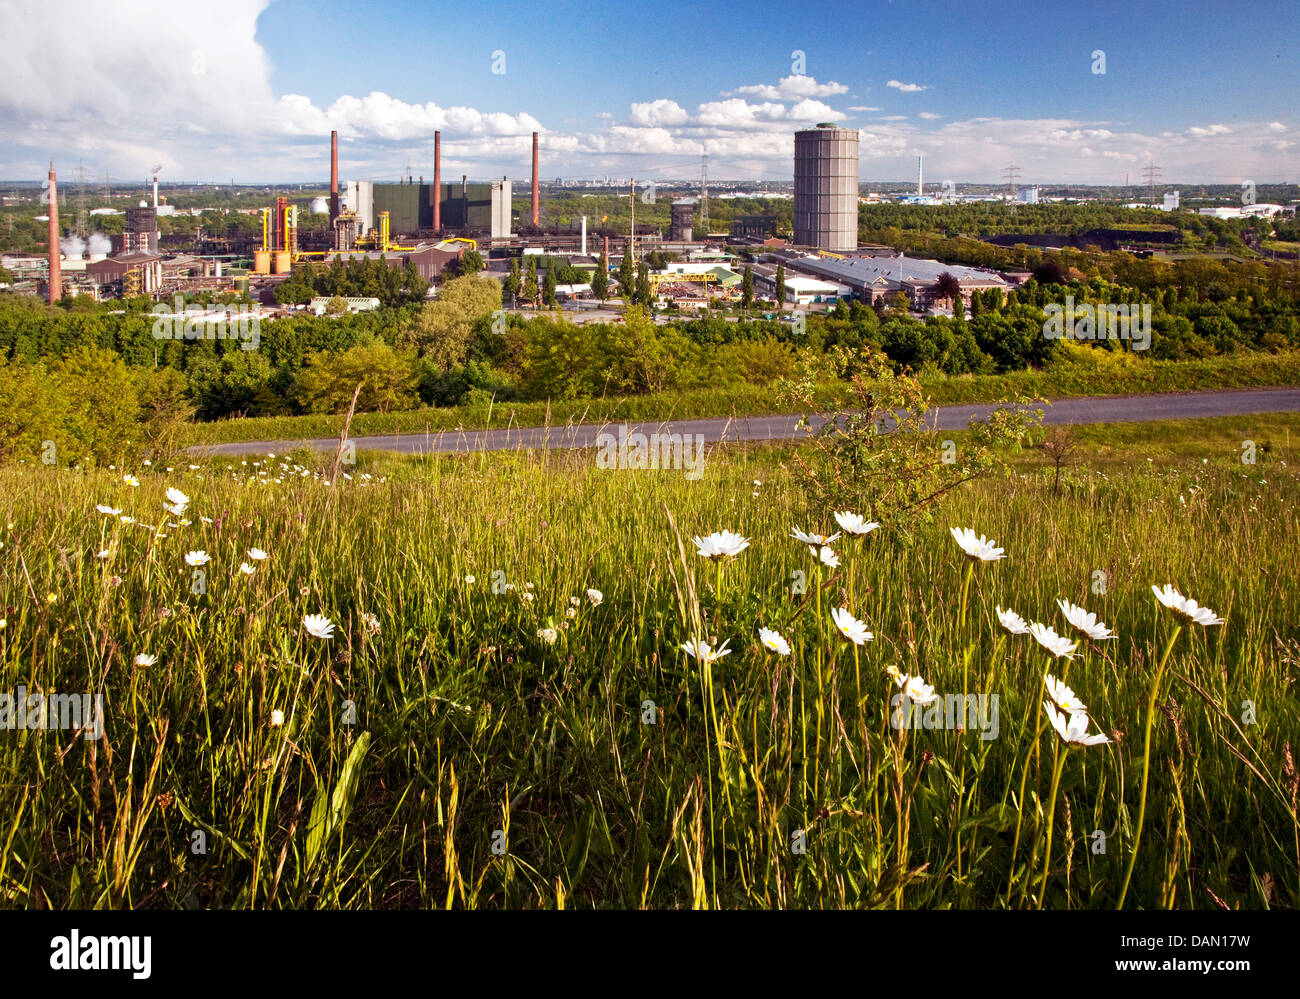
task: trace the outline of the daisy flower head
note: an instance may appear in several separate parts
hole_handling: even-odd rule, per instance
[[[268,557],[266,552],[259,548],[254,547],[249,549],[247,552],[249,558],[255,561],[259,561],[264,560]]]
[[[982,535],[977,536],[971,528],[950,528],[950,533],[966,555],[971,558],[980,561],[994,561],[1005,558],[1003,549],[996,546],[995,542]]]
[[[912,676],[905,674],[899,674],[895,676],[895,681],[909,700],[918,705],[928,705],[939,698],[933,686],[926,684],[920,675]]]
[[[722,559],[732,559],[736,557],[749,546],[751,540],[729,530],[725,530],[702,537],[696,536],[691,539],[696,546],[698,555],[716,561]]]
[[[153,667],[158,661],[156,656],[145,653],[140,653],[133,659],[134,665],[141,667]]]
[[[1098,620],[1095,614],[1087,611],[1083,608],[1068,601],[1058,599],[1057,602],[1068,622],[1077,630],[1083,633],[1093,640],[1103,640],[1115,638],[1115,634],[1106,626]]]
[[[845,533],[858,536],[863,536],[880,527],[877,522],[869,522],[859,515],[848,511],[834,512],[835,520]]]
[[[1030,625],[1030,633],[1041,646],[1054,656],[1072,659],[1076,655],[1077,644],[1060,635],[1050,627],[1036,622]]]
[[[537,637],[547,644],[554,645],[558,638],[558,633],[556,629],[552,627],[547,627],[537,630]]]
[[[1044,702],[1043,706],[1053,727],[1061,739],[1068,744],[1087,746],[1109,743],[1111,740],[1103,734],[1087,735],[1089,719],[1085,713],[1072,713],[1067,716],[1055,709],[1050,702]]]
[[[815,550],[819,548],[830,544],[842,536],[840,531],[828,536],[824,536],[818,533],[802,531],[799,527],[795,527],[792,532],[791,537],[808,545]]]
[[[865,624],[857,619],[844,607],[832,609],[831,616],[835,626],[845,638],[857,645],[862,645],[873,640],[874,636],[867,628]]]
[[[1219,625],[1225,623],[1223,618],[1217,617],[1211,609],[1200,605],[1193,599],[1184,596],[1170,585],[1166,584],[1163,589],[1152,585],[1152,590],[1159,602],[1190,622],[1204,626]]]
[[[603,593],[595,588],[588,588],[585,593],[587,599],[592,607],[599,606],[603,601]]]
[[[185,562],[192,567],[202,566],[210,561],[210,556],[203,550],[189,551],[185,556]]]
[[[255,571],[255,567],[247,562],[241,562],[239,569],[240,573],[250,576],[253,575]]]
[[[308,614],[303,617],[302,622],[304,629],[313,637],[325,640],[333,637],[335,626],[326,616],[314,614]]]
[[[99,513],[103,515],[116,517],[122,513],[121,508],[117,508],[104,504],[97,504],[96,509]]]
[[[702,665],[709,665],[725,656],[730,654],[732,650],[727,647],[729,640],[723,642],[717,649],[713,649],[709,643],[697,637],[680,646],[686,653]]]
[[[760,626],[759,635],[761,644],[770,651],[782,656],[788,656],[791,652],[791,648],[787,640],[776,631]]]
[[[168,502],[173,505],[183,508],[188,506],[190,502],[190,498],[180,490],[170,486],[165,493]]]
[[[284,721],[284,714],[282,710],[278,709],[273,709],[270,716],[270,721],[269,723],[271,727],[279,727],[283,725]]]
[[[830,548],[826,546],[821,546],[819,553],[819,560],[822,564],[832,568],[838,568],[841,563],[840,557]]]
[[[1022,617],[1010,609],[1004,610],[998,606],[996,611],[1000,624],[1013,635],[1030,634],[1030,627]]]
[[[1067,685],[1050,674],[1045,674],[1045,685],[1050,699],[1064,711],[1074,714],[1086,714],[1087,708],[1083,703]]]

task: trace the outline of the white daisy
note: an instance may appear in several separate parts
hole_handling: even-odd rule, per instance
[[[702,537],[697,536],[692,538],[700,556],[714,560],[735,558],[744,550],[749,547],[750,540],[730,531],[725,530]]]
[[[951,534],[965,553],[973,559],[984,561],[994,561],[1005,557],[1002,547],[996,547],[996,543],[982,535],[976,536],[972,529],[955,527],[950,529]]]
[[[1030,625],[1030,633],[1040,645],[1053,655],[1059,657],[1074,658],[1077,644],[1058,634],[1051,627],[1035,622]]]
[[[760,627],[759,632],[760,641],[767,649],[782,656],[790,655],[791,648],[787,640],[775,630]]]
[[[806,533],[797,527],[792,530],[792,537],[816,549],[824,545],[828,545],[834,541],[841,537],[841,532],[837,532],[827,537],[817,533],[810,532]]]
[[[1068,720],[1048,702],[1044,702],[1043,706],[1053,727],[1065,743],[1087,746],[1109,743],[1110,739],[1103,734],[1087,735],[1089,719],[1085,713],[1073,713],[1068,716]]]
[[[256,561],[264,560],[268,557],[266,552],[258,548],[254,547],[249,549],[247,552],[248,557]]]
[[[874,636],[862,621],[857,620],[846,608],[841,607],[831,610],[831,616],[834,624],[844,637],[858,645],[862,645],[874,640]]]
[[[1001,625],[1013,635],[1030,634],[1030,629],[1025,620],[1012,610],[1004,610],[997,606],[996,612]]]
[[[1058,599],[1057,602],[1068,622],[1075,628],[1095,640],[1103,640],[1115,638],[1115,634],[1097,619],[1096,615],[1077,605]]]
[[[830,547],[822,546],[819,552],[819,561],[823,564],[831,568],[838,568],[841,563],[840,558]]]
[[[1079,713],[1086,713],[1087,707],[1083,703],[1067,685],[1050,674],[1045,674],[1045,684],[1049,697],[1063,710],[1072,714]]]
[[[335,626],[328,618],[322,615],[309,614],[303,617],[302,623],[306,631],[314,637],[321,639],[332,639]]]
[[[702,639],[694,639],[680,646],[684,651],[702,665],[711,664],[732,652],[727,646],[729,640],[724,642],[715,650],[711,648],[710,644]]]
[[[834,512],[834,518],[844,532],[853,535],[865,535],[880,527],[879,523],[866,521],[859,515],[848,511]]]
[[[593,607],[598,606],[603,602],[603,593],[597,589],[589,588],[585,593],[588,600]]]
[[[185,562],[189,565],[193,567],[204,565],[210,561],[210,556],[203,550],[189,551],[185,556]]]
[[[1185,597],[1167,583],[1162,589],[1153,585],[1152,590],[1160,603],[1191,622],[1207,626],[1224,624],[1224,619],[1217,617],[1211,609],[1200,605],[1193,599]]]

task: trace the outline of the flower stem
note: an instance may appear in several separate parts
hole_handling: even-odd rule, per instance
[[[1156,671],[1149,694],[1144,729],[1143,773],[1141,785],[1138,816],[1134,834],[1134,838],[1116,909],[1122,910],[1135,865],[1144,822],[1150,765],[1150,752],[1154,710],[1162,677],[1175,642],[1182,630],[1181,622],[1174,630],[1167,643]]]

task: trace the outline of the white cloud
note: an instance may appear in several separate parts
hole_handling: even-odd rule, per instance
[[[770,101],[788,101],[803,98],[833,96],[847,92],[848,87],[832,81],[820,85],[812,76],[792,75],[781,79],[777,85],[758,85],[742,86],[724,96],[740,95],[759,98]]]
[[[1229,134],[1231,130],[1227,126],[1220,124],[1215,124],[1206,127],[1192,126],[1187,131],[1188,134],[1195,137]]]
[[[672,99],[658,99],[652,102],[632,104],[629,119],[634,125],[655,127],[685,124],[689,119],[688,113]]]
[[[887,82],[886,86],[897,89],[901,92],[908,93],[919,92],[930,88],[926,85],[922,85],[911,83],[903,83],[897,80],[892,79]]]
[[[936,113],[930,112],[920,112],[919,117],[926,120],[939,120],[942,116]]]
[[[854,106],[850,106],[846,109],[851,112],[877,112],[883,109],[877,107],[856,105]]]

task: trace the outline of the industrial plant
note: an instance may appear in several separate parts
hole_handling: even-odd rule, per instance
[[[304,265],[367,260],[414,271],[425,284],[433,284],[469,250],[476,251],[491,275],[502,277],[510,259],[539,255],[561,258],[572,268],[593,273],[603,253],[612,273],[625,250],[639,263],[651,257],[656,264],[648,279],[656,303],[688,310],[733,302],[741,296],[742,272],[748,269],[758,296],[803,308],[827,307],[846,298],[877,305],[902,295],[917,312],[951,307],[950,297],[937,293],[939,275],[955,277],[967,300],[972,292],[1011,287],[1024,277],[910,259],[890,247],[861,246],[858,239],[858,205],[882,200],[881,195],[859,193],[859,131],[828,122],[794,133],[792,227],[780,233],[777,214],[734,214],[725,232],[710,231],[707,156],[702,158],[700,182],[670,200],[666,226],[637,220],[637,202],[651,197],[655,182],[625,180],[630,219],[614,224],[606,216],[543,220],[540,197],[540,135],[532,132],[528,206],[518,217],[513,211],[515,184],[508,176],[487,180],[443,176],[441,132],[434,132],[432,177],[414,176],[409,168],[396,180],[340,179],[338,131],[330,132],[329,197],[275,197],[262,207],[236,209],[256,217],[256,225],[230,226],[225,233],[198,230],[184,247],[165,246],[157,220],[176,211],[160,194],[155,170],[151,198],[125,208],[122,231],[112,242],[69,240],[60,234],[58,184],[53,162],[48,177],[48,254],[4,257],[4,266],[20,278],[18,290],[41,290],[51,303],[71,293],[97,298],[233,292],[274,308],[276,287]],[[926,195],[922,162],[918,155],[916,188],[889,196],[900,203],[942,205],[959,199],[947,183],[940,198]],[[556,288],[558,299],[590,297],[591,283],[566,283]],[[1040,189],[1022,186],[1005,195],[1021,203],[1036,203]],[[301,212],[311,212],[312,224],[300,227]]]

